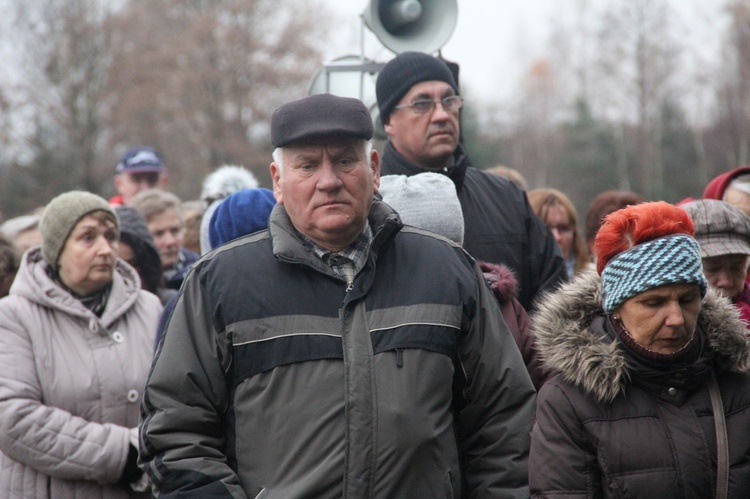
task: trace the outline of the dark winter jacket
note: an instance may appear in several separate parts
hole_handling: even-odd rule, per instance
[[[729,444],[729,498],[746,498],[750,489],[750,376],[747,371],[750,360],[750,351],[744,327],[734,306],[711,291],[705,297],[698,320],[699,341],[693,359],[677,367],[659,369],[647,363],[625,348],[601,309],[601,280],[595,272],[587,272],[543,301],[533,321],[539,352],[548,367],[557,372],[544,386],[538,395],[537,420],[532,435],[532,447],[529,468],[532,497],[713,498],[716,485],[716,434],[708,384],[711,371],[715,373],[722,396]]]
[[[517,281],[514,274],[508,267],[479,261],[478,262],[486,280],[498,301],[504,319],[518,346],[531,379],[537,392],[549,376],[549,372],[543,367],[539,358],[530,329],[529,319],[527,313],[516,298],[517,288]]]
[[[464,249],[478,260],[506,265],[514,271],[520,283],[518,299],[526,310],[531,310],[534,300],[541,291],[550,291],[566,279],[566,271],[563,258],[554,238],[546,226],[533,212],[523,191],[505,177],[484,172],[470,166],[460,144],[454,154],[454,165],[444,172],[455,184],[464,217]],[[412,175],[423,173],[424,169],[407,161],[388,140],[385,146],[381,166],[381,175]]]
[[[535,394],[516,347],[477,265],[461,248],[433,234],[401,225],[396,214],[384,203],[375,201],[368,220],[374,234],[366,265],[354,280],[352,289],[324,263],[294,229],[283,206],[275,206],[268,230],[243,237],[213,250],[196,263],[185,282],[156,357],[144,398],[141,459],[163,497],[340,497],[526,497],[527,452]]]

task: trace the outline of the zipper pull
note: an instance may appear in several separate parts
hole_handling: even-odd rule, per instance
[[[348,281],[347,282],[346,292],[348,292],[352,291],[354,286],[353,283],[353,279]]]
[[[396,355],[396,366],[399,368],[403,367],[403,349],[399,348],[395,349]]]

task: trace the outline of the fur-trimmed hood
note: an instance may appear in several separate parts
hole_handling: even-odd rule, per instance
[[[516,277],[512,270],[506,266],[501,264],[495,264],[482,261],[477,261],[480,267],[488,284],[494,293],[500,304],[504,304],[517,297],[518,286]]]
[[[547,295],[537,301],[537,310],[532,319],[532,329],[536,338],[537,349],[545,366],[555,372],[560,372],[565,380],[579,386],[602,402],[611,401],[624,390],[632,372],[624,347],[617,341],[613,341],[601,332],[593,331],[590,327],[591,321],[602,313],[601,279],[596,272],[588,270],[555,292]],[[746,333],[746,327],[739,317],[739,311],[727,300],[720,297],[710,289],[703,301],[697,327],[706,335],[708,349],[713,354],[716,367],[721,370],[746,371],[750,366],[750,341]]]

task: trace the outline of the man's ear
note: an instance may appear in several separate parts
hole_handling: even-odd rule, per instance
[[[279,167],[274,161],[270,165],[270,173],[272,178],[273,184],[273,191],[277,204],[283,205],[283,197],[281,191],[280,185],[281,177],[281,172]]]
[[[380,168],[379,155],[377,151],[373,148],[371,152],[370,159],[370,163],[373,175],[374,192],[378,191],[380,180]]]

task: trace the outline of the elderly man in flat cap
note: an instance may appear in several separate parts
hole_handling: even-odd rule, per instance
[[[272,116],[272,141],[276,148],[271,169],[277,203],[270,216],[268,230],[244,236],[213,251],[199,260],[186,280],[154,364],[144,397],[140,460],[161,497],[363,498],[368,497],[525,497],[529,432],[533,417],[534,392],[519,353],[477,266],[460,247],[437,235],[401,224],[398,215],[375,196],[379,182],[379,157],[370,144],[373,130],[368,111],[361,101],[323,94],[284,104]]]
[[[443,60],[428,54],[410,51],[401,53],[385,65],[378,75],[376,92],[380,115],[388,140],[384,148],[381,169],[382,175],[413,175],[427,171],[437,172],[448,176],[455,184],[464,217],[464,248],[477,260],[509,266],[515,273],[520,285],[519,301],[528,310],[533,309],[534,300],[544,291],[551,291],[567,277],[562,253],[548,228],[533,212],[523,191],[505,177],[488,173],[472,167],[460,139],[459,115],[463,100],[452,72]]]

